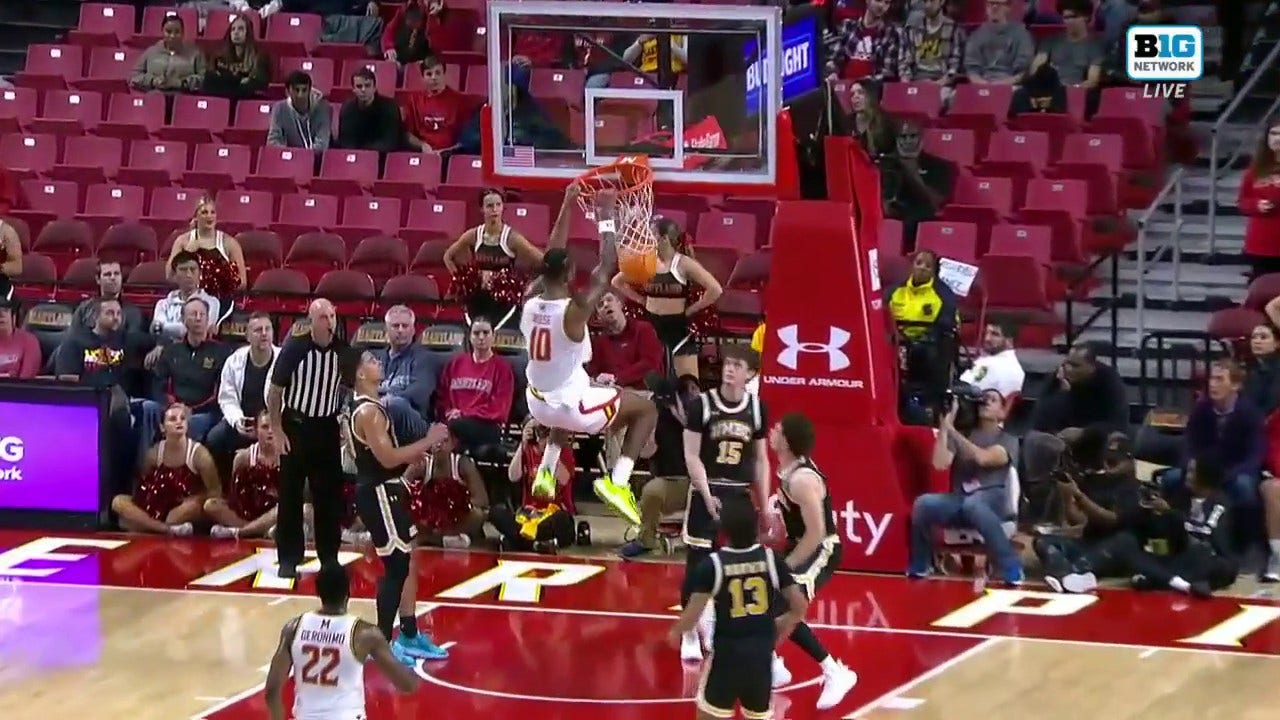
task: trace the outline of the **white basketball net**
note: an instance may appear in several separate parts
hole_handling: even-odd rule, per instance
[[[585,173],[576,180],[581,190],[577,198],[580,207],[589,221],[595,221],[596,195],[603,190],[613,190],[616,195],[615,217],[616,225],[616,241],[619,249],[639,254],[648,254],[656,252],[656,238],[651,229],[653,202],[652,174],[645,156],[635,156],[622,159],[612,164]]]

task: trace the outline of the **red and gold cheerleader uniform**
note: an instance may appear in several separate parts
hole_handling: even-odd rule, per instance
[[[194,458],[200,444],[185,437],[186,449],[183,464],[174,467],[164,463],[166,440],[161,439],[156,448],[157,466],[139,481],[133,497],[134,503],[151,517],[164,523],[170,513],[187,499],[200,495],[204,489],[203,482],[195,468]]]
[[[201,247],[192,252],[196,256],[201,275],[201,286],[203,290],[219,300],[221,317],[217,318],[210,318],[211,323],[217,324],[229,317],[234,308],[234,299],[240,288],[239,268],[230,258],[225,246],[226,236],[222,231],[215,231],[214,247]]]
[[[409,484],[410,511],[415,524],[426,533],[450,533],[460,526],[472,508],[470,489],[461,474],[459,465],[463,455],[454,453],[449,456],[448,462],[437,462],[434,453],[427,456],[423,480]]]
[[[279,498],[279,481],[280,471],[278,463],[269,465],[260,455],[259,450],[260,445],[256,442],[248,450],[248,464],[238,469],[233,477],[229,504],[232,510],[240,517],[247,520],[259,518],[277,505]]]
[[[516,267],[516,254],[510,243],[511,226],[505,225],[494,235],[487,234],[483,225],[475,229],[475,242],[471,249],[471,259],[469,263],[459,268],[451,283],[451,293],[465,302],[469,320],[478,316],[485,316],[493,323],[494,329],[500,328],[512,318],[526,284]]]

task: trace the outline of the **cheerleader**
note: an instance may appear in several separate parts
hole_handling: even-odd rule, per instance
[[[13,299],[13,281],[22,271],[23,264],[21,244],[16,229],[0,220],[0,302],[8,301]]]
[[[206,497],[219,497],[220,484],[212,456],[201,444],[187,437],[190,408],[176,402],[165,409],[163,417],[163,437],[146,455],[138,484],[132,495],[117,495],[111,503],[112,510],[119,516],[121,526],[125,531],[188,536],[193,533],[193,524],[204,516],[203,508]],[[214,517],[214,522],[226,522],[226,517]]]
[[[246,267],[242,250],[236,239],[216,228],[216,208],[212,199],[205,197],[198,201],[191,223],[191,229],[176,238],[172,246],[168,265],[171,280],[173,260],[180,252],[188,252],[195,255],[199,264],[202,289],[219,300],[221,309],[218,318],[210,318],[212,326],[217,327],[234,311],[234,296],[247,288]]]
[[[212,537],[228,539],[266,537],[275,525],[279,492],[279,478],[280,456],[267,411],[263,410],[255,419],[255,436],[258,441],[249,447],[235,452],[232,468],[232,481],[227,500],[216,498],[205,501],[205,512],[212,514],[215,504],[225,505],[236,521],[228,525],[214,525],[209,532]]]
[[[689,254],[683,233],[673,220],[660,218],[654,221],[653,231],[657,239],[657,266],[655,275],[640,289],[632,287],[621,273],[614,276],[612,284],[624,298],[644,308],[647,316],[668,351],[675,376],[699,375],[698,356],[700,351],[689,321],[713,306],[723,290],[719,282]]]
[[[499,319],[495,327],[500,329],[513,318],[524,286],[517,273],[517,262],[529,267],[537,267],[544,253],[529,242],[522,233],[503,221],[504,201],[500,191],[493,189],[481,190],[479,200],[484,219],[483,225],[466,231],[444,252],[443,263],[454,278],[450,292],[466,302],[468,319],[481,315]],[[464,263],[459,258],[469,252],[470,260]],[[470,271],[479,275],[473,280],[467,276]]]
[[[414,465],[405,473],[409,488],[411,514],[421,533],[419,542],[424,545],[458,548],[466,548],[483,538],[483,526],[489,514],[488,494],[477,468],[471,459],[457,452],[456,440],[451,436],[425,456],[423,462]]]

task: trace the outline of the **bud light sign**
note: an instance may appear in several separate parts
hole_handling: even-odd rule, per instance
[[[820,41],[817,16],[810,14],[785,23],[782,28],[782,65],[780,74],[782,81],[782,101],[786,103],[819,87],[820,77],[818,54]],[[758,58],[758,43],[753,37],[744,44],[744,58],[747,64],[746,79],[746,97],[747,113],[753,115],[759,113],[761,106],[761,91],[775,74],[772,68],[772,59],[766,55]]]
[[[46,404],[34,402],[0,401],[0,510],[35,510],[82,513],[97,513],[100,509],[99,410],[97,404]]]

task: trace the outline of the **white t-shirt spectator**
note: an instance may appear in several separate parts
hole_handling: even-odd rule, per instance
[[[986,355],[979,357],[971,368],[963,373],[960,378],[961,382],[970,384],[984,391],[994,389],[1007,399],[1015,393],[1021,393],[1025,379],[1025,373],[1016,355],[1016,351],[1011,348],[992,355]]]
[[[176,340],[185,336],[186,331],[182,316],[182,310],[185,303],[193,298],[203,299],[209,306],[208,316],[211,320],[219,317],[220,301],[202,290],[197,290],[186,298],[182,298],[180,290],[173,290],[168,295],[157,302],[153,315],[152,324],[153,333],[171,340]]]

